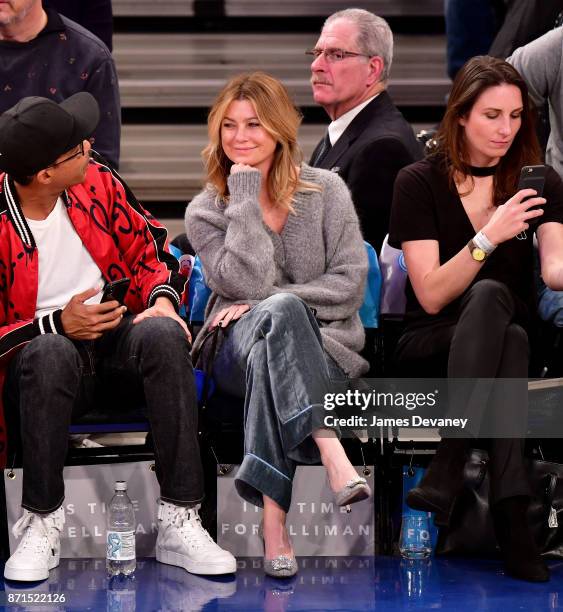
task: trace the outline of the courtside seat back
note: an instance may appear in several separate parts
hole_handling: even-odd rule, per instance
[[[367,281],[365,290],[364,301],[359,311],[360,317],[365,328],[377,328],[379,324],[379,308],[382,279],[378,260],[375,250],[369,243],[364,242],[368,257],[369,264]],[[205,282],[205,278],[200,258],[196,256],[189,282],[189,322],[203,323],[205,308],[211,291]]]
[[[403,251],[395,248],[388,244],[388,234],[384,240],[381,251],[379,260],[379,264],[381,271],[382,282],[380,312],[382,316],[389,315],[395,316],[404,315],[406,306],[405,288],[407,279],[407,270],[405,261]]]
[[[379,328],[379,323],[380,301],[382,282],[382,276],[376,252],[374,248],[369,243],[364,241],[368,257],[369,266],[364,298],[364,302],[360,308],[359,313],[364,328]]]
[[[189,282],[189,319],[190,323],[203,324],[205,317],[205,310],[209,297],[211,293],[211,289],[206,285],[204,273],[200,258],[196,255]]]

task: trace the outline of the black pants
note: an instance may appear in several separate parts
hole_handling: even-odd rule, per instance
[[[529,353],[528,338],[525,329],[514,321],[522,320],[525,309],[522,304],[503,283],[492,280],[482,280],[474,284],[465,295],[456,314],[436,318],[427,324],[408,329],[399,341],[396,356],[397,362],[411,372],[417,363],[447,363],[447,374],[449,378],[527,378]],[[517,438],[496,438],[487,441],[490,456],[491,504],[512,496],[521,495],[530,496],[531,492],[523,460],[524,440]],[[477,420],[483,417],[488,402],[481,402],[479,406],[467,406],[467,413]],[[520,422],[520,431],[524,431],[526,415],[521,412],[508,418]],[[471,402],[472,396],[468,392],[455,400]]]
[[[18,410],[23,452],[23,507],[31,511],[42,513],[54,511],[62,504],[64,497],[63,469],[68,446],[69,426],[73,415],[86,411],[96,402],[104,401],[104,389],[112,389],[112,404],[134,408],[136,402],[144,402],[154,441],[156,473],[161,487],[161,499],[180,505],[193,505],[200,502],[203,496],[203,476],[197,436],[197,399],[190,357],[190,346],[181,327],[174,320],[164,317],[149,318],[133,326],[133,315],[126,315],[118,327],[106,333],[97,341],[75,342],[61,335],[47,334],[35,338],[13,358],[8,371],[5,397],[7,411]]]

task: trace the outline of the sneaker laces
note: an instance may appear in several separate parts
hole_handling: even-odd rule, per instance
[[[212,547],[217,547],[217,545],[204,527],[201,522],[201,518],[196,507],[191,508],[187,507],[175,506],[171,513],[170,523],[178,528],[179,533],[185,538],[189,538],[189,542],[192,547],[196,549]]]
[[[11,529],[13,534],[17,539],[23,535],[23,539],[18,547],[18,551],[34,547],[37,554],[42,554],[46,549],[45,544],[48,543],[50,549],[55,549],[57,545],[59,538],[58,534],[56,530],[61,531],[64,521],[64,515],[55,516],[56,511],[43,516],[24,509],[24,513]],[[34,539],[34,536],[38,536],[39,540]]]

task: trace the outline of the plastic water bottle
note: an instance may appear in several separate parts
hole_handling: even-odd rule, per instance
[[[133,573],[136,567],[135,533],[136,525],[133,507],[127,493],[127,482],[118,480],[115,484],[115,492],[108,509],[106,539],[107,548],[106,555],[106,566],[109,576],[115,576],[121,574],[127,576]]]
[[[400,536],[399,547],[401,555],[404,559],[413,560],[427,559],[431,554],[432,550],[429,526],[428,513],[425,515],[403,514]]]

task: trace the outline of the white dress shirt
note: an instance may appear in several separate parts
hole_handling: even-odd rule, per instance
[[[333,147],[338,140],[355,117],[373,100],[380,94],[378,93],[360,104],[356,106],[333,121],[329,124],[328,129],[329,139]]]

